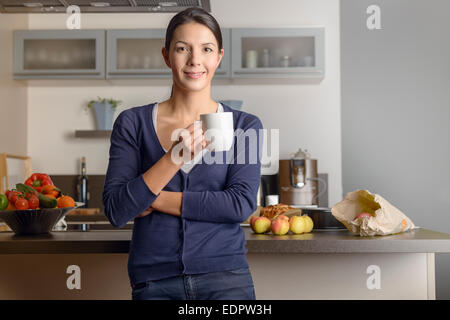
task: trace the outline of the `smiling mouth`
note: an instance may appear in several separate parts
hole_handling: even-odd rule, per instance
[[[193,79],[197,79],[203,76],[204,73],[205,75],[205,72],[184,72],[185,75],[189,78]]]

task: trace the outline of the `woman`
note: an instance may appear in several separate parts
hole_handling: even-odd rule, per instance
[[[115,227],[121,227],[134,218],[133,233],[128,264],[133,299],[255,299],[253,282],[246,257],[245,236],[240,226],[256,209],[256,196],[260,178],[260,146],[262,142],[259,135],[262,124],[256,116],[217,103],[210,97],[211,81],[224,53],[220,28],[215,19],[203,9],[191,8],[176,14],[168,24],[165,46],[162,51],[166,64],[172,70],[173,82],[171,97],[166,101],[133,108],[121,112],[114,124],[111,137],[110,156],[103,195],[106,216]],[[200,119],[200,113],[233,112],[234,129],[240,129],[244,132],[255,130],[258,134],[258,156],[256,162],[224,161],[220,163],[204,163],[201,158],[210,155],[232,155],[231,161],[241,154],[235,143],[239,137],[235,134],[232,152],[207,152],[208,142],[201,130],[194,130],[194,122]],[[185,128],[188,135],[172,142],[172,133],[179,128]],[[185,163],[176,161],[177,155],[173,148],[182,144],[182,152],[178,155],[188,159]],[[252,146],[245,146],[245,155],[247,159]],[[199,156],[194,150],[202,150]]]

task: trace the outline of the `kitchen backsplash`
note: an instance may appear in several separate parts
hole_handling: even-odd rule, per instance
[[[102,195],[104,187],[105,179],[105,175],[88,175],[88,181],[89,199],[88,208],[100,208],[100,212],[104,212],[104,207],[102,201]],[[50,175],[54,184],[58,187],[65,193],[77,200],[76,188],[78,181],[78,175]],[[319,207],[328,207],[329,203],[328,198],[329,195],[327,187],[325,190],[321,189],[321,185],[319,183]],[[328,174],[324,173],[319,173],[319,178],[325,180],[328,187]]]
[[[88,175],[88,183],[89,199],[88,208],[100,208],[101,212],[104,212],[104,207],[102,203],[102,195],[104,187],[105,179],[105,175]],[[50,175],[53,183],[65,193],[66,193],[72,197],[77,201],[77,195],[76,188],[78,181],[78,175]]]

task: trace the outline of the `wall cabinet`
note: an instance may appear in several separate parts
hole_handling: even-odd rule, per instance
[[[16,30],[14,33],[14,79],[52,79],[56,78],[63,79],[82,78],[101,79],[105,77],[105,30]]]
[[[324,28],[243,28],[239,29],[232,29],[232,78],[297,78],[308,77],[319,78],[324,76]]]
[[[130,29],[124,30],[107,30],[107,73],[106,71],[107,78],[147,78],[151,77],[168,78],[171,76],[171,70],[166,66],[160,50],[164,46],[165,30],[163,29],[140,30]]]
[[[14,79],[48,79],[52,78],[69,79],[83,78],[106,79],[172,78],[171,70],[165,65],[161,52],[165,39],[165,29],[112,29],[108,30],[20,30],[14,32]],[[262,78],[267,79],[290,78],[323,78],[325,72],[324,59],[324,28],[316,27],[312,28],[250,28],[222,29],[223,43],[225,54],[215,74],[215,78]]]

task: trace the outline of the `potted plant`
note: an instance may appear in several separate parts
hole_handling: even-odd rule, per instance
[[[94,108],[97,124],[97,130],[112,130],[113,120],[114,113],[117,108],[122,102],[122,101],[109,98],[111,99],[102,98],[98,97],[98,99],[89,101],[88,108]]]

